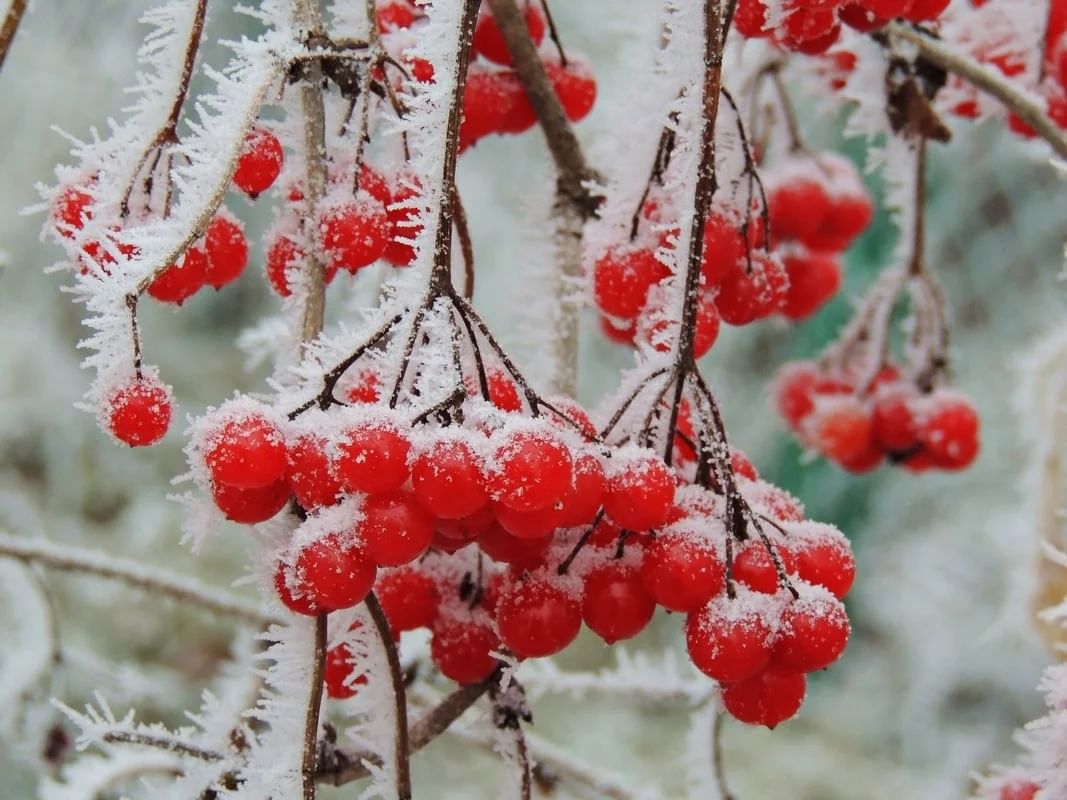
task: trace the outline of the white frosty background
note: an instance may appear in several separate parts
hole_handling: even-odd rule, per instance
[[[1019,355],[1064,318],[1060,249],[1065,205],[1046,164],[995,131],[995,125],[960,137],[947,155],[938,147],[930,261],[944,271],[959,324],[955,338],[959,382],[982,407],[986,448],[980,464],[965,475],[912,477],[888,471],[857,481],[818,464],[800,470],[761,394],[775,363],[811,352],[827,334],[818,320],[795,332],[770,326],[725,334],[708,364],[735,438],[764,472],[801,494],[815,515],[838,522],[856,541],[862,577],[851,604],[856,630],[854,645],[838,667],[816,679],[802,717],[773,733],[729,727],[725,737],[729,776],[738,798],[874,799],[962,797],[970,770],[1013,755],[1010,730],[1041,709],[1034,687],[1046,657],[1026,624],[1028,583],[1035,555],[1032,515],[1024,488],[1032,451],[1012,402]],[[106,549],[225,584],[243,570],[243,533],[213,539],[198,559],[179,548],[178,509],[163,499],[171,476],[182,471],[180,435],[145,453],[116,448],[74,406],[89,378],[77,369],[78,310],[56,292],[60,280],[41,271],[61,253],[37,242],[38,219],[18,216],[67,149],[51,123],[80,135],[117,112],[132,72],[144,0],[36,1],[0,79],[0,528]],[[99,687],[120,712],[132,703],[143,709],[140,719],[174,721],[178,708],[191,706],[229,647],[228,627],[90,580],[54,579],[64,670],[38,699],[53,693],[77,708]],[[477,303],[521,355],[523,278],[537,250],[528,247],[549,187],[543,146],[537,134],[483,141],[461,164],[461,187],[473,223],[479,270]],[[260,256],[236,287],[197,296],[179,313],[145,304],[147,355],[172,383],[184,410],[194,412],[230,393],[245,358],[232,344],[242,329],[275,307],[259,275]],[[682,715],[589,696],[576,714],[573,700],[546,697],[536,702],[537,732],[641,783],[660,780],[673,797],[683,794],[674,764],[687,735]],[[598,109],[581,129],[588,141],[610,130],[614,113],[641,84],[629,54],[653,37],[654,0],[585,0],[554,3],[566,42],[591,56],[602,88]],[[493,759],[442,741],[415,759],[416,778],[431,782],[434,798],[494,797],[502,776]],[[25,733],[0,748],[5,799],[35,797],[27,769],[54,714],[45,710],[11,723]],[[591,319],[583,349],[582,399],[593,403],[629,356],[598,339]],[[21,602],[0,602],[0,665],[43,645]],[[610,657],[591,637],[560,661],[565,668],[601,667]],[[678,620],[662,620],[637,643],[644,647],[678,647]],[[868,282],[870,265],[854,256],[848,289],[856,292]],[[230,14],[214,13],[211,29],[233,36],[240,31]],[[4,569],[0,594],[33,585]],[[866,252],[888,253],[892,242],[868,240]],[[247,374],[240,389],[260,386],[260,374]],[[247,202],[233,196],[230,205],[244,216]]]

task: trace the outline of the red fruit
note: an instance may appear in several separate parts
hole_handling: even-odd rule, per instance
[[[863,5],[873,13],[883,19],[890,20],[905,14],[912,5],[913,0],[862,0]]]
[[[436,584],[429,576],[412,568],[405,567],[380,573],[375,586],[375,593],[389,622],[390,629],[396,634],[405,631],[431,627],[436,619],[441,599]]]
[[[385,420],[368,420],[347,428],[337,446],[335,468],[344,488],[350,492],[383,493],[397,489],[407,481],[409,473],[407,461],[411,445],[407,437],[397,425]]]
[[[428,84],[435,82],[435,69],[432,63],[425,59],[414,57],[412,58],[405,58],[410,75],[415,82]]]
[[[788,39],[783,42],[796,51],[808,55],[820,55],[826,53],[840,38],[841,26],[834,24],[822,34],[809,39],[800,40]],[[819,24],[824,24],[820,19]],[[836,21],[836,11],[834,17]]]
[[[93,197],[85,189],[89,187],[75,185],[68,185],[56,196],[51,213],[52,222],[58,233],[65,238],[73,238],[74,232],[82,229],[85,223],[93,218]]]
[[[414,459],[411,472],[414,494],[421,507],[437,518],[453,520],[469,517],[487,506],[490,499],[486,487],[486,478],[480,460],[468,442],[461,439],[442,439],[436,441]]]
[[[936,393],[930,397],[930,410],[923,418],[920,430],[920,439],[926,454],[934,465],[944,470],[960,470],[970,465],[979,453],[979,419],[973,406],[964,398],[956,396],[944,396]]]
[[[517,412],[521,410],[523,405],[517,385],[506,374],[499,370],[490,370],[487,375],[488,397],[489,401],[500,410],[507,412]]]
[[[769,31],[765,30],[766,22],[766,6],[762,0],[738,0],[733,20],[734,26],[739,33],[747,38],[761,38],[769,35]]]
[[[358,693],[358,686],[367,684],[367,677],[363,674],[358,675],[354,680],[350,680],[350,676],[356,671],[353,654],[347,644],[340,644],[328,650],[324,664],[323,677],[326,690],[329,697],[336,699],[347,699]]]
[[[548,508],[561,499],[570,489],[573,483],[573,461],[568,448],[550,431],[521,430],[507,435],[496,449],[493,459],[495,469],[489,480],[491,492],[501,503],[517,511],[530,512]]]
[[[491,12],[480,14],[476,26],[473,39],[474,52],[497,64],[509,66],[513,63],[505,41]],[[523,13],[528,33],[535,46],[540,44],[543,39],[546,25],[543,13],[537,1],[525,5]]]
[[[518,565],[533,565],[540,561],[552,543],[553,535],[547,535],[540,539],[530,538],[519,538],[509,533],[498,524],[494,524],[478,537],[478,545],[484,553],[496,562]]]
[[[803,580],[814,585],[824,587],[840,600],[849,592],[855,578],[855,562],[851,549],[847,543],[836,538],[826,538],[813,541],[802,541],[795,547],[795,552],[798,576]]]
[[[883,27],[888,21],[875,13],[861,2],[855,2],[843,6],[839,11],[839,17],[841,21],[850,27],[862,33],[867,33]]]
[[[814,177],[796,177],[773,189],[768,198],[772,229],[775,239],[779,241],[796,240],[806,242],[816,234],[831,210],[831,201],[820,181]]]
[[[560,508],[556,513],[556,524],[560,527],[575,527],[592,523],[601,506],[607,483],[602,466],[596,456],[586,453],[574,459],[574,480],[573,485],[560,501]]]
[[[719,285],[715,301],[721,319],[728,324],[737,326],[746,325],[780,310],[785,301],[788,288],[788,278],[779,259],[762,251],[751,252],[751,271],[747,263],[733,270]]]
[[[870,414],[859,400],[853,397],[834,398],[832,404],[822,407],[804,422],[816,449],[828,458],[840,463],[847,462],[860,456],[869,450],[872,440],[872,427]]]
[[[521,539],[531,539],[540,540],[561,526],[559,522],[559,512],[552,506],[539,510],[527,512],[515,510],[499,502],[494,502],[492,506],[496,521],[511,535]]]
[[[670,275],[670,269],[658,260],[653,251],[645,248],[614,248],[602,255],[594,267],[594,294],[597,305],[605,314],[624,319],[631,319],[637,316],[646,302],[649,289]]]
[[[998,800],[1034,800],[1041,787],[1039,784],[1026,780],[1017,780],[1006,784],[1000,788]]]
[[[834,257],[817,253],[797,253],[783,257],[783,261],[789,280],[789,286],[784,304],[781,310],[783,315],[794,321],[810,316],[835,295],[841,285],[841,266]]]
[[[367,555],[380,566],[400,566],[410,563],[422,555],[429,547],[434,535],[434,520],[421,509],[410,490],[402,489],[393,492],[368,496],[362,507],[363,520],[358,524],[358,530],[364,542]]]
[[[249,196],[254,198],[271,187],[281,171],[284,159],[283,147],[276,136],[266,128],[257,126],[246,135],[242,152],[238,158],[236,170],[233,177],[234,184]]]
[[[792,49],[800,49],[804,44],[822,39],[832,32],[837,20],[835,8],[820,8],[812,6],[802,6],[798,3],[793,3],[791,11],[784,19],[784,23],[781,31],[783,42]]]
[[[576,430],[586,439],[591,441],[597,438],[598,432],[588,412],[577,401],[565,396],[554,396],[548,399],[554,409],[546,411],[544,416],[553,426],[561,430]]]
[[[709,352],[717,339],[720,328],[720,318],[714,300],[713,294],[705,291],[698,302],[695,333],[693,343],[693,354],[695,358],[701,358]],[[643,338],[658,352],[670,352],[679,335],[679,323],[671,319],[666,312],[660,310],[655,313],[651,324],[645,328],[638,326]]]
[[[487,678],[496,667],[497,661],[489,652],[499,650],[500,644],[499,639],[488,624],[471,620],[442,619],[434,627],[431,643],[431,659],[444,676],[461,684],[477,683]]]
[[[547,75],[568,119],[574,122],[582,120],[592,111],[597,95],[597,83],[587,64],[570,60],[566,66],[555,60],[547,60],[545,66]]]
[[[149,285],[148,292],[152,297],[160,301],[180,305],[204,286],[207,279],[209,266],[207,256],[204,251],[196,247],[189,247],[180,263],[172,264]]]
[[[521,658],[545,657],[561,651],[578,635],[582,621],[581,603],[560,586],[538,579],[529,579],[516,584],[502,595],[497,604],[496,619],[501,641],[513,652]]]
[[[881,449],[872,441],[867,449],[863,452],[846,460],[838,463],[842,468],[854,474],[864,474],[872,471],[878,468],[883,462],[885,458],[885,452]]]
[[[849,621],[843,605],[836,598],[814,595],[795,600],[782,611],[774,644],[773,661],[776,668],[796,672],[810,672],[827,667],[841,656],[848,642],[850,630]]]
[[[634,637],[644,629],[653,616],[656,604],[643,587],[639,574],[634,570],[612,564],[593,571],[586,577],[582,609],[582,614],[586,625],[609,644]]]
[[[390,227],[390,240],[385,249],[384,258],[393,266],[406,266],[411,264],[416,256],[415,248],[399,239],[414,240],[420,233],[423,227],[419,221],[419,211],[415,208],[410,207],[411,201],[418,197],[419,193],[417,181],[401,181],[394,191],[392,203],[387,207],[387,215]]]
[[[747,264],[746,254],[748,247],[740,229],[740,223],[723,214],[712,212],[705,221],[701,269],[705,284],[709,288],[717,286],[737,269]]]
[[[914,448],[919,442],[919,431],[913,407],[916,397],[915,390],[902,384],[898,387],[887,386],[877,392],[872,412],[872,434],[875,444],[883,450],[891,452],[906,452]]]
[[[667,520],[673,504],[675,489],[675,479],[670,469],[661,459],[650,453],[644,453],[635,457],[625,459],[622,464],[617,464],[609,478],[603,505],[606,515],[623,530],[644,531],[662,526]]]
[[[290,610],[295,613],[307,616],[316,616],[326,611],[318,606],[307,592],[303,584],[292,576],[290,568],[283,562],[279,562],[274,574],[274,584],[280,600]],[[290,581],[298,587],[298,591],[294,593],[290,588]]]
[[[724,589],[724,571],[723,566],[710,543],[677,534],[670,534],[656,539],[647,546],[641,570],[641,577],[645,588],[658,604],[669,610],[683,612],[696,611]]]
[[[758,474],[752,463],[744,453],[736,449],[731,448],[731,468],[736,476],[744,477],[753,481],[758,479]]]
[[[305,253],[292,239],[284,235],[279,235],[268,248],[266,256],[266,271],[269,282],[276,292],[283,297],[288,297],[292,293],[287,272],[292,264],[304,259]]]
[[[376,404],[381,398],[381,380],[379,376],[373,369],[366,368],[361,370],[354,381],[345,392],[345,397],[350,404]]]
[[[377,569],[374,561],[364,549],[347,536],[331,534],[303,548],[298,555],[295,571],[304,593],[310,598],[314,605],[328,611],[351,607],[363,601],[374,585]]]
[[[770,661],[772,632],[761,614],[742,601],[721,597],[689,615],[686,624],[686,642],[690,659],[699,670],[720,684],[733,683],[751,678],[765,668]]]
[[[359,176],[358,187],[360,191],[365,191],[387,208],[394,201],[387,181],[382,175],[366,163],[362,163],[359,168]]]
[[[840,252],[846,250],[871,222],[874,212],[870,199],[865,195],[849,195],[833,198],[831,209],[820,228],[803,241],[810,248],[817,251],[832,252]]]
[[[327,451],[327,441],[322,437],[311,433],[302,435],[287,444],[287,470],[289,485],[298,502],[305,510],[334,504],[343,488]]]
[[[948,6],[951,0],[912,0],[908,9],[905,13],[906,18],[913,22],[922,22],[936,19]]]
[[[354,274],[382,256],[391,237],[391,225],[384,205],[368,192],[361,191],[356,198],[330,207],[320,216],[318,228],[319,244],[328,257],[330,265],[337,269],[344,269]]]
[[[249,489],[242,489],[222,484],[213,484],[211,488],[214,503],[227,519],[240,524],[256,524],[270,519],[285,507],[290,497],[290,489],[285,477],[263,487]]]
[[[477,512],[469,516],[459,519],[436,519],[436,532],[445,537],[464,542],[468,542],[479,537],[489,529],[496,521],[496,517],[491,507],[487,505]]]
[[[735,553],[733,565],[733,575],[736,580],[754,591],[766,594],[775,594],[779,587],[779,579],[775,562],[767,548],[762,541],[750,540]],[[795,573],[796,563],[792,553],[787,547],[775,546],[775,551],[783,565],[786,573]]]
[[[750,679],[723,687],[721,696],[725,709],[736,719],[747,724],[762,725],[772,729],[795,715],[804,701],[806,689],[806,680],[803,674],[777,671],[771,667]]]
[[[113,436],[131,447],[148,446],[160,440],[167,432],[172,414],[172,401],[169,388],[155,377],[142,376],[115,388],[110,392],[105,402],[108,430]]]
[[[105,242],[95,240],[87,242],[82,246],[82,254],[78,258],[80,274],[87,274],[101,272],[105,275],[111,274],[107,267],[116,263],[115,251],[125,259],[129,259],[139,254],[139,250],[136,246],[124,242],[116,238],[114,234],[118,233],[118,228],[113,228],[111,233],[107,235]]]
[[[813,362],[793,362],[782,367],[775,378],[772,388],[774,403],[779,414],[791,427],[796,428],[814,409],[813,397],[816,385],[823,378],[823,371]]]
[[[417,10],[406,0],[387,0],[377,5],[376,12],[379,31],[384,34],[396,29],[409,28],[415,21],[417,17]]]
[[[283,436],[274,423],[262,415],[252,413],[227,420],[207,437],[204,460],[214,482],[244,489],[259,488],[275,482],[284,476],[287,468],[286,451]]]
[[[241,225],[229,216],[220,214],[214,217],[205,232],[205,248],[207,260],[207,270],[206,283],[218,289],[236,279],[244,269],[248,261],[248,244]]]
[[[633,345],[635,341],[637,325],[635,321],[631,321],[622,328],[616,326],[618,325],[607,317],[602,316],[600,319],[600,328],[605,337],[618,344],[627,345]]]

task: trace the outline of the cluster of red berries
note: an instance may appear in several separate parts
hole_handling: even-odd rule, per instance
[[[834,153],[822,153],[816,156],[793,155],[763,175],[768,194],[772,239],[782,258],[789,282],[781,313],[792,321],[809,317],[836,294],[841,284],[842,272],[839,257],[867,227],[873,218],[873,206],[870,196],[851,161]]]
[[[913,382],[901,378],[899,370],[891,366],[884,367],[868,385],[860,385],[861,379],[844,371],[825,368],[814,362],[795,362],[782,367],[775,381],[774,398],[778,412],[802,442],[849,471],[861,473],[875,469],[885,461],[899,465],[912,472],[921,472],[934,468],[951,471],[963,470],[974,461],[979,451],[979,418],[971,402],[958,391],[940,388],[924,391]]]
[[[842,22],[861,32],[869,32],[880,28],[895,18],[902,18],[914,22],[924,22],[936,19],[949,6],[949,0],[859,0],[853,3],[836,0],[788,0],[772,14],[770,6],[765,0],[739,0],[734,17],[734,25],[738,32],[749,38],[770,37],[779,46],[785,49],[811,55],[825,53],[840,37]]]
[[[463,101],[463,115],[460,130],[460,150],[465,150],[483,137],[493,134],[521,134],[534,126],[537,120],[522,83],[512,66],[511,58],[502,35],[491,13],[484,7],[478,19],[473,41],[473,58],[469,66]],[[548,77],[568,118],[572,121],[580,121],[591,111],[596,99],[597,83],[588,66],[583,60],[568,55],[565,59],[558,53],[542,52],[541,57]],[[546,28],[545,15],[539,1],[526,2],[523,12],[529,34],[535,45],[542,45]]]

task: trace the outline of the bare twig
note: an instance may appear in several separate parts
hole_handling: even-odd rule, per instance
[[[380,604],[373,592],[367,598],[366,603],[388,663],[395,704],[395,761],[397,792],[398,800],[410,800],[412,793],[409,758],[410,753],[406,693],[403,673],[388,621]]]
[[[0,31],[0,69],[2,67],[28,5],[27,0],[12,0]]]
[[[125,731],[114,731],[103,734],[102,740],[109,743],[127,744],[161,750],[203,761],[220,761],[225,758],[224,754],[202,748],[172,737],[151,735]]]

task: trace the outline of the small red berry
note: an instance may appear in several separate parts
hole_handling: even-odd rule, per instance
[[[358,691],[358,686],[367,684],[367,677],[363,674],[359,674],[353,681],[350,676],[356,671],[356,665],[350,649],[346,644],[340,644],[328,650],[324,664],[323,673],[324,684],[329,697],[336,699],[345,699],[355,696]]]
[[[609,478],[607,490],[604,500],[604,510],[608,517],[622,529],[637,531],[643,531],[659,527],[667,521],[674,500],[675,480],[670,468],[659,458],[650,453],[627,459],[615,466]]]
[[[444,676],[461,684],[477,683],[487,678],[497,666],[497,661],[490,653],[499,649],[500,641],[486,621],[443,619],[435,623],[431,644],[431,659]]]
[[[113,436],[131,447],[148,446],[160,440],[167,432],[172,414],[172,400],[169,388],[155,377],[142,376],[112,389],[105,402],[108,429]]]
[[[242,489],[224,484],[212,484],[212,497],[215,504],[228,520],[242,524],[256,524],[270,519],[285,507],[291,495],[289,486],[284,477],[272,483],[258,488]]]
[[[180,305],[206,284],[209,267],[207,254],[199,247],[189,247],[180,263],[172,264],[157,277],[148,287],[148,292],[154,299]]]
[[[550,430],[521,430],[506,435],[496,449],[493,459],[495,469],[489,478],[492,494],[503,504],[517,511],[530,512],[545,509],[559,501],[573,486],[573,462],[568,447]]]
[[[570,490],[561,498],[560,507],[556,514],[556,524],[560,527],[572,527],[591,524],[601,506],[607,484],[603,469],[598,458],[591,454],[585,453],[574,460],[574,482]]]
[[[686,624],[686,642],[689,655],[695,666],[718,683],[733,683],[751,678],[766,667],[771,657],[771,630],[761,613],[740,600],[721,597],[689,615]]]
[[[292,569],[284,562],[279,562],[274,573],[274,586],[282,603],[292,612],[306,616],[316,616],[325,612],[309,595],[303,583],[295,579]],[[290,587],[290,583],[297,586],[298,591],[294,592]]]
[[[814,541],[801,541],[795,548],[798,577],[809,583],[826,588],[839,599],[843,598],[849,591],[854,581],[856,569],[854,557],[847,542],[834,538],[821,538]]]
[[[735,553],[733,565],[733,574],[736,580],[754,591],[766,594],[775,594],[779,587],[779,577],[776,564],[765,544],[758,540],[750,540]],[[790,574],[796,571],[795,559],[790,549],[785,547],[772,545],[786,573]]]
[[[528,658],[545,657],[561,651],[578,635],[582,621],[581,602],[562,587],[544,580],[528,579],[518,583],[500,597],[496,612],[497,625],[502,642],[519,657]]]
[[[474,51],[492,62],[505,66],[510,66],[512,62],[505,40],[491,12],[487,12],[480,15],[476,25],[473,40]],[[523,9],[523,15],[529,35],[535,46],[539,45],[544,37],[546,25],[544,15],[537,2],[528,2]]]
[[[533,565],[540,561],[552,543],[553,538],[551,534],[539,539],[533,538],[519,538],[509,533],[498,524],[494,524],[478,537],[478,544],[482,551],[493,560],[498,562],[517,565]]]
[[[703,606],[724,589],[724,568],[710,543],[678,534],[669,534],[657,538],[647,546],[641,570],[641,577],[647,591],[658,604],[671,611],[690,612]]]
[[[346,536],[331,534],[303,548],[298,555],[295,571],[305,593],[315,605],[326,610],[336,610],[353,606],[364,600],[373,587],[377,569],[374,561],[361,546]]]
[[[238,188],[253,198],[270,188],[280,173],[284,159],[284,155],[281,143],[271,131],[263,127],[255,127],[246,136],[243,149],[239,157],[233,179]]]
[[[550,59],[545,62],[546,73],[558,97],[566,115],[570,121],[575,122],[582,120],[591,112],[597,98],[597,82],[587,64],[570,59],[565,67],[559,61]]]
[[[806,680],[804,674],[784,672],[769,668],[757,675],[744,681],[724,686],[722,690],[722,701],[726,710],[736,719],[747,724],[765,726],[772,729],[795,715],[802,704],[806,693]]]
[[[603,254],[594,267],[594,294],[598,306],[605,314],[624,319],[631,319],[637,316],[646,302],[649,289],[671,274],[669,268],[657,259],[654,252],[645,248],[615,248]]]
[[[225,214],[219,214],[214,217],[206,229],[204,247],[207,259],[207,270],[206,283],[218,289],[236,279],[244,269],[248,260],[248,244],[242,228],[237,221]]]
[[[836,258],[831,256],[817,253],[797,253],[783,257],[783,261],[789,280],[789,286],[784,304],[781,309],[783,315],[794,321],[804,319],[812,315],[836,294],[841,284],[841,268]]]
[[[358,531],[363,540],[367,555],[380,566],[400,566],[410,563],[422,555],[429,547],[434,535],[433,519],[422,510],[409,490],[402,489],[393,492],[368,496],[362,507],[363,520],[358,524]]]
[[[431,627],[436,618],[441,599],[436,584],[429,576],[410,567],[403,567],[398,569],[381,572],[375,586],[375,593],[394,633]]]
[[[391,238],[391,226],[385,208],[381,202],[364,190],[354,199],[328,207],[321,216],[318,225],[319,243],[334,268],[346,270],[354,274],[382,256]]]
[[[282,233],[269,246],[266,255],[266,274],[271,285],[281,297],[288,297],[292,293],[288,273],[291,266],[304,259],[306,253],[290,238]]]
[[[652,618],[656,604],[646,591],[637,572],[614,564],[595,569],[586,577],[582,609],[582,614],[586,625],[609,644],[634,637],[644,629]]]
[[[960,470],[970,465],[979,453],[979,419],[976,411],[969,401],[961,396],[944,393],[935,393],[928,400],[929,408],[923,415],[920,430],[920,439],[925,452],[934,465],[944,470]]]
[[[56,196],[51,213],[51,217],[56,230],[64,238],[73,238],[74,232],[82,229],[87,221],[93,219],[93,196],[86,191],[88,187],[75,184],[67,186]]]
[[[400,427],[389,420],[372,420],[361,422],[346,429],[336,448],[337,453],[335,462],[337,473],[345,489],[352,492],[383,493],[397,489],[407,481],[409,474],[407,462],[411,444]]]
[[[417,455],[412,464],[411,477],[415,496],[421,507],[437,518],[453,520],[468,517],[486,507],[489,502],[485,475],[480,460],[472,447],[465,439],[438,439]]]
[[[326,438],[309,433],[298,437],[287,444],[287,472],[290,487],[297,500],[305,510],[334,504],[343,488],[328,453]]]
[[[828,666],[840,657],[848,642],[850,631],[849,621],[843,605],[834,597],[813,595],[803,596],[787,605],[780,617],[774,645],[773,660],[776,668],[797,672],[811,672]]]
[[[287,468],[285,444],[281,433],[273,422],[261,414],[252,413],[228,420],[209,434],[206,443],[207,448],[204,459],[214,481],[243,489],[260,488],[283,478]]]

